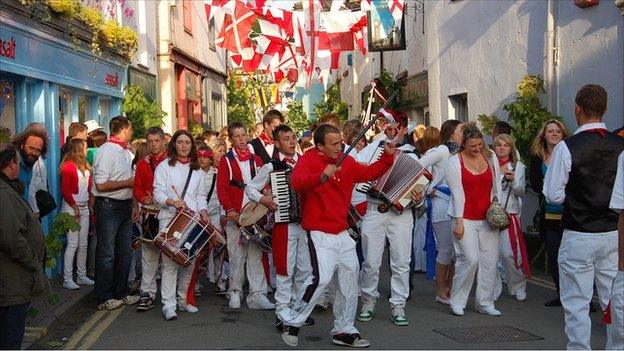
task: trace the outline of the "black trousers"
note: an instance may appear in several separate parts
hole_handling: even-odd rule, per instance
[[[540,230],[540,236],[544,242],[546,251],[548,256],[548,263],[550,270],[551,276],[556,286],[557,291],[559,294],[559,279],[558,258],[559,248],[561,244],[563,231],[561,220],[557,220],[543,219]]]
[[[0,307],[0,349],[4,350],[9,349],[20,350],[25,330],[26,313],[30,304],[31,303],[22,304]]]

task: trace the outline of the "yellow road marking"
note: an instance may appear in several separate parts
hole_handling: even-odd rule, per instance
[[[114,320],[118,318],[118,317],[125,308],[123,305],[122,307],[112,311],[107,317],[98,324],[95,328],[84,340],[80,345],[78,345],[77,349],[84,350],[91,349],[92,345],[94,345],[102,334],[111,325]]]
[[[86,323],[82,325],[76,333],[71,337],[69,341],[64,347],[67,349],[75,349],[79,342],[85,335],[100,319],[106,315],[106,311],[98,310],[93,315]]]

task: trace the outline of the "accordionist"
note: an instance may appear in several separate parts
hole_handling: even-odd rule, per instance
[[[301,228],[299,203],[296,193],[290,188],[290,174],[300,156],[296,153],[297,139],[292,129],[286,125],[281,125],[275,128],[273,135],[275,146],[278,150],[277,157],[270,160],[259,170],[254,178],[245,188],[245,193],[250,200],[264,205],[274,212],[275,224],[272,231],[272,238],[273,260],[276,271],[276,290],[275,294],[276,306],[276,313],[290,307],[295,301],[294,291],[299,291],[305,280],[312,273],[306,232]],[[277,317],[275,327],[281,330],[282,326],[280,321]],[[314,320],[310,319],[305,324],[312,324]]]

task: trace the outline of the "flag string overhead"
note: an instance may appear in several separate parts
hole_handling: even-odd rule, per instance
[[[367,52],[367,11],[372,11],[377,18],[381,17],[389,33],[391,26],[400,26],[405,6],[405,0],[362,0],[358,9],[346,9],[344,0],[332,1],[302,0],[302,11],[288,10],[275,6],[276,1],[254,0],[204,0],[207,22],[214,21],[214,26],[217,37],[215,41],[216,45],[227,50],[231,65],[250,73],[260,71],[269,75],[278,82],[286,78],[291,82],[304,82],[309,86],[314,78],[318,78],[326,85],[333,71],[338,70],[340,53],[358,51],[364,56]]]

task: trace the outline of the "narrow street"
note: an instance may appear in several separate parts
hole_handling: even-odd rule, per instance
[[[411,324],[406,327],[396,327],[391,323],[389,306],[384,299],[378,303],[375,317],[371,323],[355,322],[363,336],[369,340],[373,349],[563,349],[566,345],[562,307],[545,308],[543,302],[553,297],[554,291],[542,283],[536,282],[529,284],[527,301],[519,302],[504,294],[496,304],[503,313],[502,317],[492,317],[476,313],[472,308],[473,300],[469,301],[464,317],[452,316],[448,307],[434,302],[433,297],[433,282],[426,281],[423,274],[415,275],[415,288],[406,310]],[[280,335],[273,326],[274,318],[273,311],[250,310],[244,307],[239,310],[229,309],[225,298],[212,294],[212,286],[208,286],[208,294],[198,298],[200,311],[194,315],[179,311],[178,320],[167,322],[163,319],[159,302],[153,310],[139,314],[133,306],[111,311],[95,311],[93,299],[53,333],[30,348],[111,349],[281,349],[288,348],[282,341]],[[332,344],[329,332],[333,323],[332,311],[314,311],[315,325],[303,328],[301,332],[299,349],[325,349],[340,348]],[[591,313],[593,323],[592,348],[605,348],[605,334],[600,313]],[[381,282],[389,282],[387,267],[383,273]],[[388,286],[382,286],[381,291],[382,296],[387,296]]]

